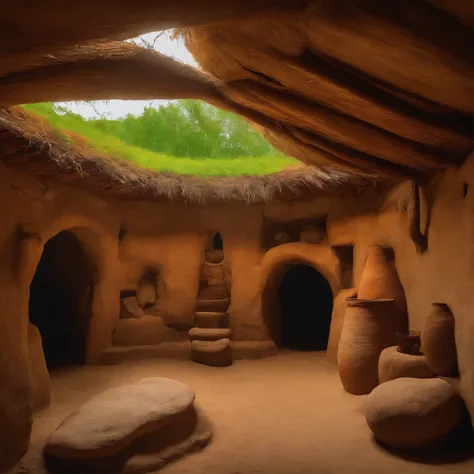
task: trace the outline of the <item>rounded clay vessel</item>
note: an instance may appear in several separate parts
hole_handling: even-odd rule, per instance
[[[401,313],[406,314],[406,301],[403,288],[397,274],[394,264],[387,257],[388,250],[381,246],[373,245],[369,247],[366,263],[362,273],[358,291],[358,298],[363,299],[389,299],[393,298]],[[398,328],[400,332],[407,329],[407,321],[402,326]]]
[[[338,367],[341,380],[345,390],[352,394],[358,395],[370,393],[378,384],[378,361],[382,350],[396,344],[396,329],[398,324],[397,309],[393,299],[384,299],[366,300],[349,298],[342,331],[338,349]]]
[[[442,303],[432,303],[432,309],[425,321],[421,334],[421,339],[422,349],[425,355],[429,368],[437,375],[451,377],[457,375],[457,358],[455,340],[455,321],[453,315],[447,304]]]

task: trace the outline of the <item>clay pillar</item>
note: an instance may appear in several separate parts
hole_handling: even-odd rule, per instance
[[[117,238],[104,234],[87,239],[82,233],[76,232],[82,243],[86,243],[86,249],[97,265],[97,280],[94,289],[91,318],[86,351],[86,362],[90,364],[98,363],[102,354],[111,344],[113,330],[119,317],[120,307],[120,284],[122,277],[122,270],[119,258]]]
[[[32,425],[32,391],[27,342],[28,308],[28,294],[22,294],[14,275],[11,258],[11,246],[7,256],[7,249],[0,256],[0,359],[0,472],[4,472],[8,468],[18,462],[27,449]]]

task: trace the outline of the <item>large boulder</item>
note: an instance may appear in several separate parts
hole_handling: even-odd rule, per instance
[[[28,329],[28,348],[30,368],[32,377],[33,405],[33,410],[39,410],[50,405],[50,378],[44,355],[41,336],[37,327],[29,322]]]
[[[460,422],[463,416],[464,408],[462,400],[450,383],[438,378],[427,379],[405,378],[399,378],[380,385],[374,389],[367,399],[366,412],[366,420],[376,439],[390,446],[398,448],[413,448],[429,446],[442,441]]]
[[[167,426],[175,417],[189,409],[193,403],[195,396],[194,392],[185,384],[166,378],[149,378],[132,385],[118,387],[107,390],[90,400],[64,420],[48,441],[45,447],[45,455],[61,459],[74,460],[95,459],[115,455],[137,438]]]
[[[410,378],[432,378],[434,375],[428,366],[426,359],[422,354],[415,355],[411,354],[400,353],[397,346],[392,346],[383,350],[379,358],[378,369],[379,383],[385,382],[399,378],[409,377]]]

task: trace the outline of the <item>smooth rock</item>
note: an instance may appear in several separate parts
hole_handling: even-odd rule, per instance
[[[379,383],[385,382],[399,378],[407,377],[412,378],[432,378],[434,375],[428,366],[426,359],[422,354],[416,355],[400,353],[397,346],[392,346],[383,350],[380,356],[378,366]]]
[[[221,339],[226,338],[230,339],[232,333],[230,329],[226,328],[201,328],[195,327],[190,329],[188,334],[190,339],[192,340],[211,341],[215,341]]]
[[[110,389],[96,396],[79,408],[63,421],[48,441],[45,447],[45,454],[65,459],[92,459],[116,454],[135,439],[165,426],[176,416],[188,409],[193,403],[195,396],[191,388],[180,382],[165,378],[149,378],[134,384]]]
[[[152,432],[139,437],[118,453],[114,455],[89,459],[66,459],[45,455],[45,461],[49,472],[60,474],[72,473],[91,474],[105,473],[124,474],[143,474],[155,471],[162,468],[168,463],[176,460],[190,453],[203,449],[209,442],[212,436],[212,424],[206,416],[193,405],[183,412],[175,416],[169,424]]]
[[[232,353],[229,339],[225,338],[217,341],[201,341],[195,340],[191,342],[191,359],[195,362],[211,366],[220,367],[232,365]]]
[[[226,327],[228,323],[228,318],[227,313],[223,312],[195,312],[195,320],[197,327],[204,328],[217,328]]]
[[[225,313],[229,307],[230,303],[230,298],[224,298],[222,299],[198,299],[196,303],[196,312],[218,312]]]
[[[376,439],[390,446],[400,448],[413,448],[430,446],[443,440],[462,420],[464,409],[462,399],[448,382],[438,378],[427,379],[405,378],[401,378],[378,385],[367,398],[366,413],[366,420]]]

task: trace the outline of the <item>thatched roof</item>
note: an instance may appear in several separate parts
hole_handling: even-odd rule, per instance
[[[424,179],[431,173],[461,164],[473,148],[474,58],[472,52],[474,17],[474,2],[470,0],[262,0],[155,0],[85,0],[70,5],[60,1],[42,2],[24,0],[3,8],[0,36],[0,107],[43,101],[110,99],[197,98],[242,115],[255,124],[270,141],[289,155],[311,164],[345,170],[361,176]],[[202,67],[199,71],[152,52],[120,41],[135,35],[167,27],[180,27],[189,47]]]
[[[348,193],[356,193],[359,189],[374,185],[372,180],[356,178],[341,172],[325,172],[315,167],[300,165],[270,175],[227,177],[200,177],[154,172],[119,158],[106,155],[84,143],[67,140],[52,130],[46,121],[18,107],[13,107],[8,109],[0,109],[0,163],[26,173],[32,173],[50,184],[59,183],[68,184],[109,196],[132,200],[158,200],[162,199],[201,203],[224,200],[239,200],[249,202],[260,202],[272,199],[298,199],[308,196]]]

